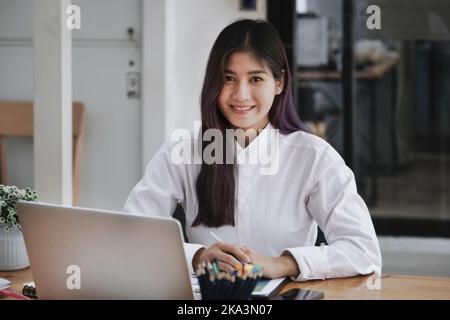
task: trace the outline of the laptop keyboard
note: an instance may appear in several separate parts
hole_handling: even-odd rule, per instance
[[[191,274],[191,279],[192,289],[194,296],[194,300],[201,300],[200,285],[199,287],[198,279],[196,274]]]

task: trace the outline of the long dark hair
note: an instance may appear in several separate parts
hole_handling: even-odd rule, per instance
[[[307,129],[300,120],[295,109],[292,93],[292,81],[287,58],[280,36],[274,27],[267,21],[243,19],[235,22],[223,29],[214,43],[209,56],[201,96],[202,135],[208,129],[219,129],[225,138],[225,130],[232,127],[218,107],[218,98],[224,83],[225,75],[225,67],[229,56],[235,52],[247,52],[252,54],[258,61],[266,64],[272,72],[275,79],[280,80],[284,75],[284,85],[282,93],[275,96],[272,107],[269,112],[269,121],[275,129],[279,129],[280,133],[284,134]],[[234,165],[228,164],[224,161],[220,164],[216,163],[208,164],[203,161],[196,183],[196,189],[198,200],[198,213],[192,224],[193,227],[203,224],[208,227],[218,227],[226,225],[234,225],[235,188]],[[208,143],[202,142],[202,152]]]

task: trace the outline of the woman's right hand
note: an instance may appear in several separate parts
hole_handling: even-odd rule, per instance
[[[225,271],[231,272],[235,270],[235,265],[242,263],[251,263],[251,258],[244,252],[240,246],[236,245],[229,244],[222,242],[216,242],[207,248],[202,248],[197,251],[194,256],[192,263],[195,271],[199,265],[205,262],[211,262],[215,259],[217,260],[219,269]]]

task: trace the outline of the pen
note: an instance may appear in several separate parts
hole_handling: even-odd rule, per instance
[[[212,237],[217,241],[220,242],[224,242],[213,232],[211,231],[209,232]]]

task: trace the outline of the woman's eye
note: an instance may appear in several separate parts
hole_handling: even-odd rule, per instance
[[[235,79],[231,76],[225,76],[225,81],[229,82],[227,81],[232,81]]]
[[[253,82],[258,82],[264,80],[260,77],[252,77],[251,80]]]

